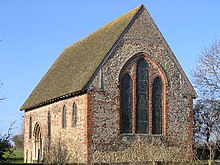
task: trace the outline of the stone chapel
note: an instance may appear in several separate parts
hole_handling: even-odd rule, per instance
[[[100,163],[126,163],[155,161],[169,161],[175,157],[176,161],[192,159],[193,123],[193,99],[198,96],[175,56],[145,7],[142,5],[138,7],[105,25],[89,35],[64,49],[64,50],[29,96],[21,108],[24,112],[24,162],[31,162],[42,161],[46,150],[58,145],[58,140],[64,143],[69,156],[68,163],[75,163],[91,164]]]

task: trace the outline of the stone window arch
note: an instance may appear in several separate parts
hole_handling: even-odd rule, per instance
[[[62,128],[66,128],[66,106],[64,104],[62,114]]]
[[[132,80],[128,73],[126,73],[122,78],[120,84],[120,104],[121,108],[120,113],[120,133],[132,133],[132,112],[133,106],[132,99],[133,101],[132,86]]]
[[[166,98],[167,80],[166,75],[162,68],[157,60],[152,57],[148,56],[143,53],[141,53],[134,56],[126,62],[122,68],[119,76],[120,96],[120,133],[144,134],[161,135],[166,135],[167,118],[166,107]],[[130,83],[129,91],[131,91],[129,97],[133,101],[129,102],[124,101],[123,84]],[[123,130],[124,120],[123,116],[130,116],[128,121],[132,121],[129,124],[129,131]],[[130,107],[129,111],[124,108],[125,107]],[[129,78],[125,82],[125,76]]]
[[[75,127],[76,127],[77,123],[77,106],[75,102],[74,102],[73,106],[72,117],[72,126]]]

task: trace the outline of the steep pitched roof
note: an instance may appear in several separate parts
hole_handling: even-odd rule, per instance
[[[85,92],[88,86],[98,72],[101,67],[109,57],[117,45],[120,40],[136,20],[143,10],[148,10],[142,5],[124,15],[102,27],[89,35],[66,48],[64,50],[39,83],[22,106],[20,110],[27,110],[35,108],[58,100],[67,98],[80,93]],[[176,65],[181,74],[184,78],[189,88],[189,95],[193,97],[197,97],[196,93],[174,54],[148,12],[147,11],[148,16],[155,28],[155,30],[162,40],[162,43],[169,53],[170,57]]]
[[[113,21],[102,27],[96,31],[84,38],[64,49],[64,50],[39,83],[22,106],[20,110],[26,110],[34,108],[43,105],[43,104],[52,102],[59,98],[67,97],[73,95],[74,93],[81,92],[87,85],[91,78],[94,74],[100,64],[106,56],[110,52],[124,32],[133,21],[132,21],[143,9],[143,5],[142,5]]]

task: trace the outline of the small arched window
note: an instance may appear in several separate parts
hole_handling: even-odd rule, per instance
[[[76,127],[77,119],[77,107],[75,102],[73,105],[72,119],[72,123],[73,121],[72,126],[75,127]]]
[[[64,104],[63,108],[62,119],[62,128],[66,128],[66,106]]]
[[[51,135],[51,115],[49,111],[48,113],[48,135],[49,139]]]
[[[120,83],[120,91],[121,95],[120,100],[120,132],[123,133],[132,133],[132,107],[133,107],[132,103],[133,99],[132,92],[132,82],[131,77],[127,74],[125,74],[122,79]]]
[[[142,58],[138,60],[136,71],[136,132],[141,134],[145,134],[148,133],[149,125],[149,67],[146,61]]]
[[[31,139],[32,135],[32,117],[30,115],[29,122],[29,139]]]
[[[156,77],[153,82],[152,99],[152,134],[162,134],[162,82],[160,78],[158,77]]]
[[[49,110],[48,115],[48,149],[50,149],[51,139],[51,115]]]

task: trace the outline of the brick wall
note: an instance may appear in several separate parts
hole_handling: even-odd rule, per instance
[[[125,35],[114,52],[104,65],[99,73],[90,86],[90,93],[88,97],[90,101],[89,105],[90,109],[89,122],[92,122],[90,129],[92,133],[89,142],[90,157],[89,158],[90,162],[96,163],[105,162],[128,162],[152,160],[153,159],[162,160],[164,155],[152,156],[155,151],[166,154],[167,159],[174,159],[178,161],[189,158],[189,153],[191,149],[188,142],[191,138],[192,134],[192,119],[189,115],[193,112],[191,108],[192,102],[186,97],[185,97],[190,90],[181,74],[182,71],[178,69],[177,65],[170,55],[168,50],[155,30],[156,28],[152,23],[148,14],[144,11]],[[162,78],[163,86],[163,135],[139,135],[135,134],[135,126],[133,126],[133,135],[122,135],[119,133],[120,111],[120,94],[119,83],[121,75],[125,71],[130,73],[135,81],[135,63],[140,56],[144,57],[149,62],[151,75],[154,76],[158,75]],[[169,143],[169,151],[164,147]],[[134,98],[133,105],[135,112],[135,95]],[[150,77],[150,81],[151,83],[154,77]],[[152,145],[156,142],[161,145]],[[133,117],[133,121],[135,124],[135,120]]]
[[[67,145],[68,152],[71,153],[72,156],[70,160],[72,162],[86,162],[87,160],[87,102],[87,94],[83,94],[83,95],[60,101],[46,106],[31,110],[32,111],[25,112],[25,118],[24,147],[24,160],[30,162],[31,162],[31,156],[34,161],[36,158],[34,152],[34,128],[36,123],[39,123],[40,127],[41,127],[43,143],[47,142],[48,136],[48,113],[50,110],[51,118],[51,144],[57,140],[61,135],[61,140],[63,140]],[[76,127],[72,127],[72,111],[74,101],[77,106],[77,123]],[[64,104],[66,107],[66,128],[62,128],[62,113]],[[32,137],[33,138],[29,139],[29,121],[30,115],[32,118]],[[27,154],[28,151],[28,156]]]

